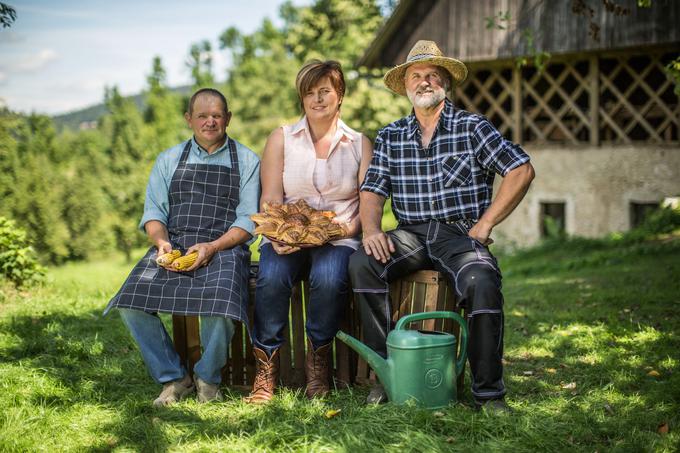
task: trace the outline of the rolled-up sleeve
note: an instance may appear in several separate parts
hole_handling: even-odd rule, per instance
[[[525,163],[530,161],[528,154],[518,145],[505,139],[495,127],[487,119],[482,119],[477,125],[472,136],[472,142],[476,158],[483,167],[504,176],[510,171]]]
[[[388,159],[388,147],[384,139],[382,131],[376,139],[372,159],[361,187],[361,191],[366,191],[378,194],[388,198],[392,190]]]
[[[259,175],[260,161],[256,154],[244,147],[239,146],[238,152],[239,156],[240,190],[240,199],[235,211],[236,218],[230,228],[239,227],[254,236],[255,223],[249,217],[258,212],[260,192],[260,182]]]
[[[168,176],[168,153],[163,153],[158,156],[152,170],[147,184],[143,216],[138,227],[143,231],[146,223],[152,220],[156,220],[161,222],[167,226],[169,214],[169,187],[170,179]]]

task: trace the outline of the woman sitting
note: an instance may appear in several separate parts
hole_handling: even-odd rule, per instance
[[[338,330],[349,293],[348,258],[359,245],[360,224],[359,217],[359,188],[371,159],[373,145],[366,137],[350,128],[340,120],[340,109],[345,91],[345,82],[340,63],[314,60],[301,68],[296,79],[296,86],[304,116],[295,124],[278,128],[271,133],[265,146],[261,167],[262,195],[260,201],[261,212],[264,203],[285,204],[304,199],[313,209],[334,211],[337,215],[333,220],[341,225],[345,233],[344,237],[317,247],[301,248],[263,239],[256,290],[253,341],[257,369],[253,389],[246,401],[254,403],[265,403],[271,400],[278,380],[278,351],[284,341],[283,332],[288,322],[291,291],[295,282],[308,275],[311,296],[307,302],[306,330],[308,341],[305,365],[307,398],[322,396],[329,392],[329,360],[332,340]]]

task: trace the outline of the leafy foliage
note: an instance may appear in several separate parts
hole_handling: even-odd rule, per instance
[[[12,7],[0,1],[0,24],[5,28],[9,27],[13,24],[16,19],[16,10]]]
[[[265,20],[260,29],[250,35],[243,35],[233,27],[226,30],[220,37],[221,48],[230,52],[233,64],[226,81],[226,92],[232,103],[233,119],[230,127],[234,135],[256,150],[261,150],[270,132],[280,125],[293,122],[302,114],[295,88],[295,77],[300,67],[310,59],[333,59],[342,63],[347,84],[346,95],[342,105],[342,118],[348,125],[374,138],[378,129],[406,114],[411,108],[406,98],[394,95],[385,88],[380,79],[384,71],[352,70],[354,64],[368,45],[383,21],[379,5],[373,0],[318,0],[309,6],[297,7],[288,2],[281,7],[282,27],[277,29],[270,20]]]
[[[38,263],[33,250],[28,241],[26,232],[16,226],[14,222],[3,217],[0,217],[0,275],[19,287],[31,285],[42,281],[46,270]]]
[[[182,118],[188,97],[167,87],[166,72],[158,56],[151,63],[143,99],[124,98],[115,86],[107,88],[104,97],[106,112],[96,123],[83,125],[90,129],[57,131],[52,120],[44,115],[23,115],[0,109],[0,214],[12,219],[24,230],[42,262],[60,264],[69,260],[87,259],[94,254],[117,249],[130,258],[133,250],[147,241],[137,227],[143,208],[146,182],[156,156],[163,150],[187,138],[191,133]],[[228,133],[256,151],[261,150],[269,133],[279,126],[296,121],[301,113],[295,86],[295,76],[300,67],[310,58],[335,59],[343,65],[347,83],[347,92],[342,105],[344,122],[373,138],[378,129],[410,111],[408,100],[390,93],[381,82],[382,70],[353,69],[354,64],[373,38],[384,19],[381,11],[388,12],[395,6],[393,1],[357,0],[318,0],[300,8],[287,1],[280,9],[282,25],[278,26],[266,18],[255,32],[246,35],[232,26],[219,35],[220,49],[230,53],[233,64],[222,83],[217,83],[212,66],[212,49],[208,40],[191,45],[186,62],[191,71],[194,87],[213,86],[225,90],[233,114]]]
[[[186,63],[187,67],[190,69],[194,84],[194,88],[199,88],[208,86],[214,84],[214,79],[212,71],[212,62],[211,45],[209,41],[205,40],[191,46],[189,53],[189,57]]]
[[[664,70],[667,76],[674,84],[674,92],[680,97],[680,56],[670,62],[665,66]]]
[[[674,233],[680,229],[680,209],[669,207],[663,207],[655,210],[646,216],[642,223],[636,228],[628,232],[621,236],[622,239],[631,242],[639,242],[651,239],[655,239],[660,236]]]

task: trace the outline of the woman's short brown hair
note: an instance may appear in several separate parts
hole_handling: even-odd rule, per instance
[[[304,108],[303,99],[306,93],[308,92],[324,78],[328,77],[332,86],[333,86],[342,101],[345,93],[345,83],[343,71],[339,62],[332,60],[322,61],[315,59],[306,63],[299,71],[296,78],[296,87],[302,112],[304,113]]]

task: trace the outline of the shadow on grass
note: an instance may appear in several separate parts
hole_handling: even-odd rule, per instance
[[[10,316],[2,320],[3,333],[11,339],[0,350],[0,360],[10,363],[20,362],[23,370],[55,380],[54,386],[35,385],[16,395],[10,404],[54,407],[64,411],[79,405],[102,413],[95,440],[78,444],[76,449],[107,450],[120,447],[140,451],[162,451],[187,447],[206,450],[394,450],[405,451],[538,450],[613,449],[647,450],[666,445],[655,429],[664,420],[677,427],[679,420],[680,382],[677,353],[680,348],[677,289],[678,261],[672,254],[636,245],[612,254],[607,246],[589,250],[585,241],[582,249],[509,259],[510,271],[506,273],[506,383],[515,413],[510,417],[492,419],[459,404],[437,412],[394,405],[363,407],[364,389],[343,390],[322,401],[306,402],[299,393],[284,389],[274,403],[266,407],[251,407],[240,402],[240,395],[232,391],[224,403],[200,405],[190,400],[169,408],[155,409],[150,404],[160,389],[147,374],[136,346],[116,313],[102,319],[100,310]],[[341,415],[328,420],[323,416],[327,409],[342,409]],[[466,389],[463,400],[470,402],[470,392]],[[567,252],[566,261],[559,260]]]

